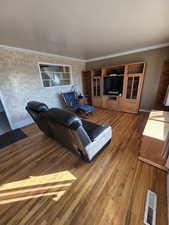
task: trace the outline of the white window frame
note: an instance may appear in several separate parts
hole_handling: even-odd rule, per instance
[[[38,62],[38,66],[40,78],[41,80],[41,84],[43,88],[56,88],[69,87],[73,85],[72,78],[72,67],[71,65],[63,64],[58,64],[50,63],[46,62],[48,63],[42,62]],[[70,69],[70,84],[64,85],[57,85],[49,87],[45,87],[43,83],[43,80],[41,72],[40,65],[58,66],[69,67]]]

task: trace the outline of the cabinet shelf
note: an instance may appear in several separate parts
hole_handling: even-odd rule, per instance
[[[145,74],[142,73],[129,73],[126,75],[131,76],[140,76]]]
[[[102,77],[100,76],[95,76],[92,78],[98,79],[96,78],[100,79]]]
[[[143,62],[141,62],[139,63],[128,64],[127,67],[127,73],[130,74],[140,73],[144,73],[145,63]]]
[[[104,75],[104,77],[114,77],[112,76],[117,77],[115,76],[119,77],[123,77],[125,75],[123,74],[110,74],[108,75]]]

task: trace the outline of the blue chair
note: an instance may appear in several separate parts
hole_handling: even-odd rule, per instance
[[[92,113],[94,111],[95,107],[89,105],[81,104],[78,102],[78,97],[76,93],[74,92],[66,92],[68,93],[63,93],[62,95],[66,105],[69,107],[74,108],[72,109],[78,110],[85,113],[85,114]]]

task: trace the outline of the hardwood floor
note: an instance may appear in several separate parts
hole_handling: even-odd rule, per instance
[[[147,188],[156,192],[158,196],[157,211],[157,225],[167,225],[167,208],[166,185],[166,173],[154,167],[148,165],[142,162],[137,159],[138,155],[142,131],[145,125],[148,115],[145,113],[139,113],[138,115],[108,111],[99,109],[88,119],[98,123],[102,123],[111,125],[113,130],[113,137],[111,143],[90,163],[86,163],[78,159],[78,157],[51,139],[42,134],[34,124],[22,129],[29,137],[12,145],[0,150],[0,224],[3,225],[143,225],[144,206]]]

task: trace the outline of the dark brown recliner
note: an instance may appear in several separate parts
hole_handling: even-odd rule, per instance
[[[49,109],[45,104],[38,102],[32,101],[27,104],[26,109],[29,113],[38,126],[46,135],[55,139],[61,144],[75,152],[79,155],[84,159],[89,161],[93,159],[93,158],[111,139],[112,135],[112,131],[110,126],[102,125],[98,125],[94,123],[85,120],[81,120],[77,115],[71,112],[58,108],[53,108]]]

